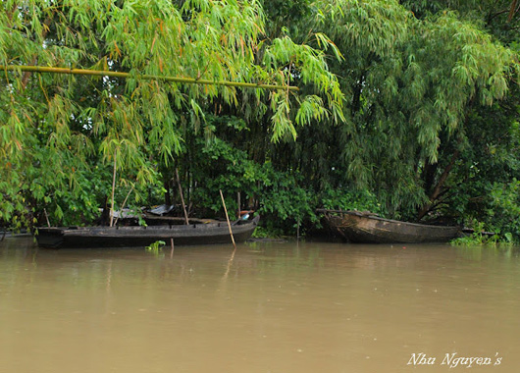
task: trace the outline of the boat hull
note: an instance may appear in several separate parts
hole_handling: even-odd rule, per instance
[[[435,226],[404,222],[367,215],[352,211],[346,211],[332,214],[326,213],[325,217],[330,227],[348,241],[355,243],[416,243],[439,242],[447,242],[460,236],[460,231],[459,227]]]
[[[172,238],[175,245],[203,245],[232,243],[227,223],[221,223],[182,225],[168,225],[141,227],[112,227],[58,228],[39,228],[36,236],[39,247],[52,248],[86,248],[109,247],[126,247],[147,246],[160,240],[168,244]],[[250,238],[259,222],[259,215],[250,221],[242,221],[231,225],[234,238],[237,243],[243,242]]]

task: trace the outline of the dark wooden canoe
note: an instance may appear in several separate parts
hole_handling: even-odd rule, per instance
[[[36,236],[39,246],[49,248],[79,248],[147,246],[159,240],[164,241],[168,246],[172,237],[175,245],[199,245],[231,243],[229,228],[226,222],[207,224],[175,225],[163,225],[143,227],[136,226],[102,227],[39,228]],[[238,221],[232,224],[233,235],[236,242],[243,242],[250,238],[258,224],[260,217],[258,216],[248,221]]]
[[[334,231],[338,233],[349,242],[358,243],[415,243],[438,242],[446,242],[451,240],[460,236],[461,232],[460,228],[455,226],[440,226],[411,223],[381,218],[370,214],[354,211],[324,210],[318,210],[323,213],[328,224]]]

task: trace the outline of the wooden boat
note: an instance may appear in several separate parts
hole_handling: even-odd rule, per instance
[[[460,228],[455,226],[440,226],[411,223],[377,217],[375,214],[352,211],[330,210],[318,210],[323,213],[328,224],[332,229],[349,242],[358,243],[415,243],[438,242],[446,242],[451,240],[460,236],[461,232]]]
[[[229,228],[226,222],[218,222],[207,224],[173,225],[141,226],[93,227],[76,227],[38,228],[36,237],[39,246],[49,248],[82,248],[147,246],[162,239],[168,246],[172,238],[175,245],[199,245],[231,243]],[[256,216],[253,220],[242,220],[232,223],[232,232],[236,242],[243,242],[250,238],[258,224],[260,216]]]

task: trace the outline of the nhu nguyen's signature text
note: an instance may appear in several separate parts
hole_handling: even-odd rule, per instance
[[[437,365],[443,365],[449,368],[463,367],[468,368],[479,366],[497,366],[502,363],[502,359],[497,352],[494,357],[474,356],[461,356],[457,353],[446,353],[441,359],[422,353],[413,353],[407,363],[407,365],[421,366],[422,365],[426,366]]]

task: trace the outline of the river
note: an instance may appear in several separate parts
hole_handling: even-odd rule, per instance
[[[36,247],[30,238],[6,238],[0,245],[0,373],[167,372],[284,372],[312,373],[323,372],[518,372],[520,368],[520,261],[516,247],[456,247],[448,245],[353,245],[322,243],[257,242],[240,245],[235,252],[231,246],[177,247],[173,253],[167,248],[155,253],[139,249],[99,250],[43,250]]]

